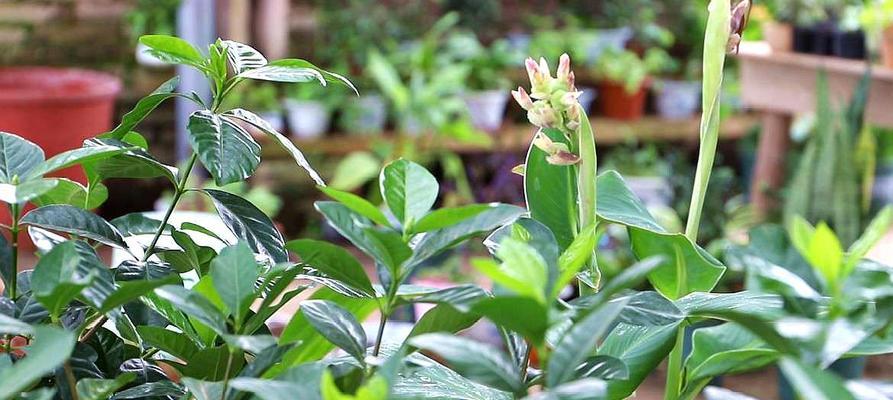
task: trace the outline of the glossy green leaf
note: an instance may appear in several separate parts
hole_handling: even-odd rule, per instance
[[[379,182],[382,196],[388,207],[397,219],[403,223],[404,229],[408,229],[430,210],[437,198],[439,190],[439,185],[433,175],[420,165],[404,159],[400,159],[388,164],[382,169]]]
[[[558,259],[559,276],[553,288],[552,297],[557,297],[561,290],[571,282],[579,271],[582,269],[591,258],[597,244],[597,225],[592,225],[585,228],[575,237],[573,241],[564,251]]]
[[[522,400],[605,400],[607,391],[606,383],[602,380],[589,378],[591,379],[583,379],[566,383],[539,393],[534,394],[526,397]]]
[[[631,395],[644,380],[660,363],[670,352],[674,346],[677,332],[677,325],[657,326],[636,326],[620,323],[605,339],[598,351],[598,355],[605,355],[614,357],[620,360],[629,368],[629,379],[608,380],[608,398],[615,399],[622,399]]]
[[[606,380],[629,379],[629,371],[626,365],[618,359],[610,356],[597,355],[587,358],[576,370],[576,374],[577,378],[596,378]]]
[[[106,400],[114,394],[118,390],[133,381],[136,376],[132,373],[125,373],[119,375],[113,379],[93,379],[89,378],[79,380],[76,385],[76,389],[79,400]]]
[[[865,257],[868,253],[888,231],[893,221],[893,206],[887,206],[877,213],[877,214],[868,225],[862,234],[849,248],[847,252],[843,269],[843,275],[848,276],[852,271],[860,260]]]
[[[259,276],[258,268],[252,250],[243,241],[238,244],[227,247],[221,250],[218,256],[211,262],[210,273],[214,287],[231,314],[234,318],[237,328],[241,326],[249,307],[256,297],[255,284]]]
[[[288,242],[285,247],[299,256],[301,260],[324,274],[345,284],[369,296],[374,296],[375,292],[367,275],[361,264],[346,250],[338,246],[325,242],[308,239],[301,239]]]
[[[471,263],[476,269],[495,283],[505,287],[519,295],[531,298],[545,305],[544,287],[547,281],[547,267],[545,261],[533,248],[518,240],[507,238],[501,242],[497,255],[503,260],[501,265],[489,259],[476,259]]]
[[[149,114],[164,101],[170,98],[177,96],[176,88],[179,83],[179,77],[175,76],[161,84],[161,85],[148,95],[139,100],[132,110],[123,115],[121,123],[111,131],[100,135],[101,138],[110,138],[120,140],[131,131]]]
[[[101,180],[111,178],[145,178],[164,177],[173,184],[177,183],[178,169],[162,163],[144,149],[114,138],[94,138],[85,141],[85,146],[115,147],[121,149],[126,149],[121,154],[89,163],[85,167],[91,180]]]
[[[410,356],[410,361],[418,367],[403,371],[393,387],[390,399],[396,400],[437,399],[466,400],[509,400],[514,397],[509,393],[490,388],[467,379],[446,367],[426,357],[417,354]]]
[[[13,178],[18,176],[21,181],[28,173],[32,169],[44,161],[45,156],[43,150],[35,144],[15,134],[4,132],[0,132],[0,182],[10,184],[14,183]]]
[[[651,257],[636,263],[629,267],[624,269],[617,275],[607,282],[598,292],[593,295],[578,298],[572,303],[579,308],[592,308],[607,301],[613,296],[623,290],[634,288],[643,282],[649,274],[661,265],[661,257]]]
[[[579,229],[579,225],[577,209],[577,186],[573,168],[566,166],[560,166],[549,164],[546,160],[547,154],[542,150],[531,144],[528,151],[525,165],[524,186],[526,203],[532,218],[546,225],[554,234],[562,250],[567,248],[573,241]],[[564,135],[558,129],[546,129],[541,131],[552,140],[560,143],[569,144]]]
[[[749,331],[734,323],[726,323],[719,326],[700,328],[694,331],[692,342],[692,351],[685,364],[686,378],[683,393],[697,394],[713,377],[744,372],[759,368],[774,362],[779,356],[778,352],[770,348],[761,340]]]
[[[317,386],[319,382],[314,382],[310,384],[306,382],[295,382],[276,380],[249,378],[243,378],[239,377],[230,381],[231,386],[241,391],[251,393],[261,400],[290,400],[294,399],[296,393],[306,396],[308,400],[312,400],[319,398]]]
[[[301,303],[300,310],[310,324],[314,326],[318,332],[331,342],[348,353],[361,363],[365,363],[366,349],[366,337],[365,332],[351,313],[334,302],[323,300],[308,300]]]
[[[839,377],[831,373],[823,371],[793,358],[785,357],[780,360],[779,365],[782,372],[789,382],[796,393],[804,399],[817,400],[855,400],[854,396],[847,390],[844,384]]]
[[[324,86],[329,82],[337,83],[346,86],[356,93],[358,92],[351,82],[343,76],[320,69],[309,62],[299,59],[280,59],[269,63],[263,67],[248,71],[239,75],[242,78],[273,81],[277,82],[296,83],[317,80]]]
[[[425,287],[408,284],[403,284],[398,287],[396,294],[398,302],[405,301],[411,303],[420,303],[447,304],[463,312],[468,312],[470,307],[482,299],[489,297],[489,293],[485,290],[478,286],[473,284],[465,284],[457,285],[441,289]]]
[[[34,179],[55,171],[76,165],[108,158],[128,151],[131,148],[123,148],[116,146],[93,145],[85,147],[69,150],[56,155],[37,165],[29,171],[25,179]]]
[[[430,333],[411,338],[409,342],[412,346],[435,353],[447,361],[454,371],[474,381],[502,390],[514,393],[518,393],[526,389],[520,378],[520,373],[505,354],[490,346],[469,339],[438,333]]]
[[[317,185],[325,186],[325,184],[323,180],[316,170],[312,167],[303,154],[294,144],[290,139],[278,132],[266,121],[255,114],[243,109],[232,109],[221,115],[226,118],[231,118],[245,122],[261,130],[277,143],[281,147],[294,159],[297,164],[307,172]]]
[[[389,270],[396,270],[399,265],[390,252],[386,244],[381,241],[379,237],[373,234],[374,226],[370,220],[351,210],[346,206],[338,202],[320,201],[315,203],[316,209],[325,216],[328,223],[340,234],[346,238],[358,248],[381,264],[387,266]]]
[[[621,312],[630,299],[619,299],[601,306],[584,318],[576,323],[564,334],[556,345],[548,361],[546,383],[550,388],[573,380],[576,376],[576,369],[595,349],[597,345],[613,326],[614,321],[619,317]]]
[[[220,217],[234,235],[247,243],[254,252],[267,256],[275,262],[287,262],[287,254],[284,248],[285,243],[281,234],[275,227],[271,219],[253,204],[242,198],[224,191],[213,189],[205,189],[204,192],[210,196],[214,203]]]
[[[486,317],[497,325],[518,333],[536,344],[541,344],[545,339],[545,334],[549,327],[548,312],[547,308],[536,300],[526,297],[505,297],[501,296],[482,300],[472,305],[472,312]]]
[[[461,331],[470,327],[478,321],[480,317],[471,313],[464,313],[459,311],[449,304],[438,304],[438,305],[424,313],[413,326],[408,336],[410,338],[424,334],[437,332],[448,333],[455,333]]]
[[[433,231],[451,226],[473,217],[489,209],[490,205],[480,204],[470,205],[437,209],[427,214],[411,226],[411,233],[420,233]]]
[[[150,397],[171,396],[177,398],[183,395],[184,393],[183,389],[178,385],[170,381],[158,381],[156,382],[150,382],[135,386],[118,392],[111,398],[114,400],[137,399]]]
[[[148,345],[156,348],[182,360],[187,361],[191,359],[199,350],[198,346],[186,336],[180,333],[161,327],[142,325],[136,328],[144,342]]]
[[[319,187],[321,191],[334,200],[339,202],[355,212],[371,220],[380,226],[390,227],[390,224],[382,211],[377,207],[360,197],[351,193],[342,191],[328,187]]]
[[[784,302],[778,295],[747,291],[730,293],[693,293],[675,302],[676,306],[687,316],[691,317],[700,314],[708,314],[714,312],[733,311],[769,320],[777,319],[782,314]]]
[[[187,389],[189,394],[191,394],[197,400],[218,400],[224,397],[224,382],[211,382],[185,377],[180,381]]]
[[[23,204],[33,200],[53,190],[60,182],[55,179],[37,179],[26,181],[16,185],[4,183],[0,183],[0,201],[9,204]]]
[[[236,376],[238,371],[242,369],[246,361],[244,353],[240,350],[233,350],[227,345],[210,347],[201,350],[194,354],[192,358],[188,360],[186,366],[181,368],[184,375],[193,378],[202,379],[210,381],[219,381]]]
[[[68,304],[78,296],[96,278],[96,274],[91,271],[87,273],[81,268],[81,264],[92,262],[85,259],[79,254],[74,241],[67,241],[56,246],[39,260],[31,277],[31,290],[40,302],[50,313],[54,317],[60,316]]]
[[[628,296],[629,301],[620,316],[619,320],[631,325],[657,326],[675,324],[680,322],[685,317],[681,311],[670,301],[656,292],[650,291],[644,291]]]
[[[154,293],[160,298],[169,302],[180,311],[194,318],[218,334],[223,334],[227,333],[225,321],[224,317],[213,303],[197,292],[188,290],[181,286],[173,285],[168,285],[155,289]]]
[[[173,36],[161,35],[145,35],[140,37],[139,42],[149,48],[148,52],[153,56],[164,62],[175,64],[183,64],[195,67],[200,70],[204,70],[205,59],[199,51],[187,41]]]
[[[23,391],[29,388],[35,382],[50,373],[68,359],[74,347],[76,339],[73,334],[60,328],[45,326],[35,326],[33,332],[32,345],[26,349],[28,356],[21,359],[14,366],[6,368],[0,368],[0,382],[4,382],[0,387],[0,398],[7,399],[13,398]]]
[[[39,207],[56,204],[69,205],[88,210],[95,209],[104,203],[108,197],[108,190],[106,186],[101,183],[95,183],[86,187],[75,181],[63,178],[53,178],[56,184],[49,190],[33,200],[33,203]]]
[[[169,275],[161,279],[151,280],[135,280],[119,282],[117,287],[102,303],[100,311],[104,313],[126,304],[137,300],[144,295],[151,292],[157,288],[165,285],[177,283],[180,279],[174,275]]]
[[[214,179],[216,184],[220,186],[245,180],[253,174],[260,162],[260,146],[244,128],[230,120],[205,110],[200,110],[190,116],[187,128],[189,132],[188,139],[198,158]]]
[[[268,63],[267,59],[257,50],[245,44],[238,42],[229,40],[225,40],[221,43],[225,46],[228,59],[233,70],[237,74],[264,66]]]
[[[126,249],[127,247],[120,233],[115,227],[105,220],[98,216],[81,208],[67,205],[49,205],[32,210],[23,217],[20,223],[24,225],[30,225],[50,230],[63,232],[76,235],[97,241],[108,245]]]

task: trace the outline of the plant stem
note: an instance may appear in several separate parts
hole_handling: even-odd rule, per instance
[[[174,210],[181,197],[186,192],[186,184],[197,159],[197,153],[193,152],[189,160],[182,176],[181,176],[170,204],[161,222],[161,223],[148,247],[147,247],[141,260],[143,262],[147,261],[154,251],[158,241]]]
[[[678,400],[682,387],[682,367],[683,357],[684,335],[684,325],[681,323],[677,330],[675,345],[669,356],[664,400]]]
[[[9,279],[9,299],[15,301],[17,296],[18,254],[19,219],[21,211],[19,204],[11,204],[11,218],[12,218],[10,230],[11,236],[11,249],[12,275]]]
[[[379,323],[372,355],[376,357],[379,355],[381,345],[385,327],[389,316],[384,313],[382,313]]]
[[[71,368],[70,360],[66,360],[63,365],[64,372],[68,385],[71,397],[74,400],[79,400],[79,398],[76,387],[76,379],[73,373],[72,366]]]
[[[223,384],[223,388],[221,394],[220,400],[225,400],[228,389],[232,365],[233,357],[233,352],[230,350],[228,353],[227,365],[226,366]]]

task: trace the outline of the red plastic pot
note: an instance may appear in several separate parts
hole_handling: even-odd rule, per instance
[[[21,136],[41,146],[49,157],[64,151],[81,147],[84,140],[109,130],[112,125],[115,99],[121,89],[120,79],[112,75],[87,70],[38,67],[16,67],[12,68],[0,68],[0,130]],[[52,175],[84,182],[85,178],[81,169],[77,167],[60,171]],[[8,223],[10,219],[5,206],[0,213],[0,220]]]
[[[643,83],[637,92],[631,93],[627,92],[623,85],[609,81],[603,81],[598,85],[599,101],[602,113],[605,117],[622,120],[636,120],[641,118],[644,114],[648,86],[650,82]]]

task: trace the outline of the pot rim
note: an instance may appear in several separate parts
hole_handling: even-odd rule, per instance
[[[8,106],[24,103],[76,103],[114,99],[121,91],[122,86],[120,78],[114,75],[102,72],[76,68],[63,68],[27,66],[25,67],[6,67],[0,68],[0,105]]]

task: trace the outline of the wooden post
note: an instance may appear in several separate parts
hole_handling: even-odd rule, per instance
[[[790,132],[791,116],[782,113],[770,112],[764,112],[761,119],[762,123],[762,129],[759,139],[753,175],[750,188],[751,202],[760,218],[766,218],[769,212],[779,205],[780,196],[779,192],[784,182],[786,157],[790,141]]]
[[[288,40],[289,36],[289,18],[290,0],[258,0],[257,7],[254,15],[255,41],[260,51],[271,60],[287,57],[289,48]]]

